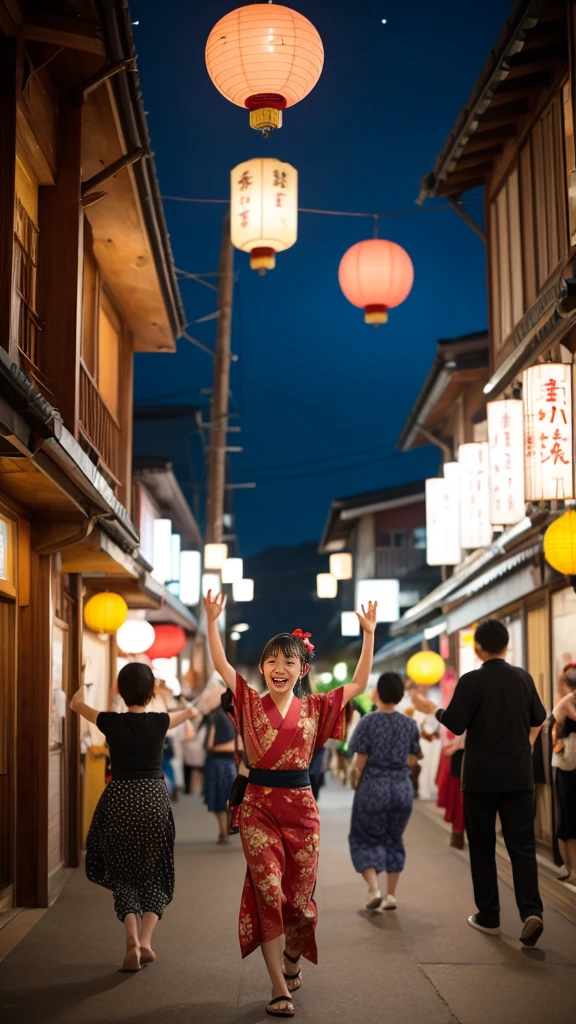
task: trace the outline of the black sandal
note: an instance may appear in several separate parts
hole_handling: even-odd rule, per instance
[[[294,1017],[295,1012],[289,997],[280,996],[270,1000],[266,1007],[266,1013],[271,1016],[285,1018]],[[282,1002],[287,1003],[292,1006],[292,1010],[275,1010],[271,1009],[274,1005]]]
[[[283,971],[283,975],[291,994],[301,988],[302,984],[302,973],[300,967],[296,974],[290,974]],[[300,959],[300,955],[297,957],[291,957],[285,950],[282,956],[291,963],[297,965]],[[290,989],[290,983],[292,982],[294,987]]]

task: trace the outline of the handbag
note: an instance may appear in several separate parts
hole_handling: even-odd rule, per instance
[[[245,794],[249,779],[244,775],[238,774],[232,783],[227,802],[227,830],[229,835],[234,835],[239,833],[240,827],[240,814],[242,802]],[[238,731],[235,734],[235,749],[236,761],[240,760],[249,768],[245,752],[239,750],[238,735]],[[222,706],[231,717],[233,716],[232,705],[232,701],[230,701],[228,707],[224,708],[224,697],[222,700]]]

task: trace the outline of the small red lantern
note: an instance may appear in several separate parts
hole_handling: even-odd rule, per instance
[[[339,284],[346,298],[355,306],[364,309],[366,323],[377,326],[388,321],[388,310],[395,307],[404,301],[410,292],[413,284],[414,272],[411,259],[402,247],[391,241],[375,238],[356,243],[344,255],[339,266]]]
[[[151,647],[145,652],[148,658],[152,660],[163,658],[164,659],[169,659],[176,656],[181,653],[186,644],[187,640],[185,631],[179,626],[171,624],[160,624],[154,625],[155,639]]]

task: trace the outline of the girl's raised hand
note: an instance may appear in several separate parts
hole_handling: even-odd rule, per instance
[[[377,602],[369,602],[367,611],[362,604],[362,613],[356,612],[358,618],[363,631],[367,633],[374,633],[376,629]]]
[[[208,622],[212,622],[216,621],[224,609],[226,604],[226,596],[220,592],[213,597],[210,589],[205,597],[204,604],[208,621]]]

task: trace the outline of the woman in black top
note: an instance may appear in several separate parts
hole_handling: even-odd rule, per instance
[[[218,843],[228,843],[227,830],[227,802],[232,784],[237,774],[235,759],[235,728],[223,709],[219,707],[210,712],[206,719],[208,730],[206,744],[207,753],[204,772],[204,799],[209,811],[215,815],[219,829]]]
[[[88,879],[113,891],[115,912],[126,928],[126,952],[122,970],[137,971],[142,964],[156,959],[151,944],[152,933],[166,906],[172,901],[174,886],[174,823],[162,769],[162,751],[167,730],[199,715],[193,708],[167,714],[145,711],[154,694],[155,681],[151,668],[134,661],[123,668],[118,677],[118,690],[128,709],[128,713],[98,712],[83,701],[83,687],[71,698],[70,707],[104,732],[109,747],[112,767],[112,780],[105,789],[96,808],[87,839],[86,872]]]

